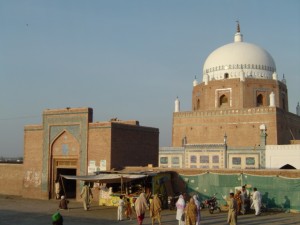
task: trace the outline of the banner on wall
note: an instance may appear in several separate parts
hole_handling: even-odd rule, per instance
[[[106,160],[100,160],[100,171],[106,171]]]

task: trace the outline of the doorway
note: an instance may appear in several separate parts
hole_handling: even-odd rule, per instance
[[[61,185],[62,188],[61,189],[62,195],[67,195],[65,196],[69,199],[72,198],[76,198],[76,180],[72,180],[66,179],[62,178],[64,179],[60,179]],[[58,177],[61,175],[76,175],[76,169],[66,168],[57,168],[57,175]]]

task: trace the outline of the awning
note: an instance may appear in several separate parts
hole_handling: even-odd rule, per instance
[[[105,173],[103,174],[93,175],[79,176],[65,175],[61,175],[63,178],[71,180],[78,180],[91,182],[108,183],[113,183],[128,182],[132,180],[143,178],[148,176],[149,175],[137,174],[109,174]]]

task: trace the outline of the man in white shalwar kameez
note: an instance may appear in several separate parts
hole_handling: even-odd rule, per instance
[[[256,216],[260,215],[261,211],[260,213],[261,203],[261,194],[258,190],[257,192],[257,188],[252,189],[254,190],[254,192],[252,198],[253,201],[252,206],[253,206],[255,210],[255,214]]]

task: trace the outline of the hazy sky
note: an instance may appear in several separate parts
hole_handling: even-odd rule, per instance
[[[0,156],[23,156],[24,125],[42,124],[42,110],[70,107],[90,107],[94,109],[94,121],[106,121],[114,117],[123,120],[133,119],[139,120],[141,125],[160,128],[160,146],[171,146],[172,116],[174,109],[174,101],[178,95],[181,102],[181,111],[191,111],[192,83],[196,75],[202,81],[202,67],[207,56],[218,47],[232,42],[236,29],[236,19],[240,21],[241,31],[244,36],[244,41],[256,44],[267,50],[274,58],[280,80],[284,72],[286,78],[289,92],[289,110],[294,113],[296,105],[300,98],[300,0],[294,0],[184,0],[81,0],[17,0],[0,0]]]

